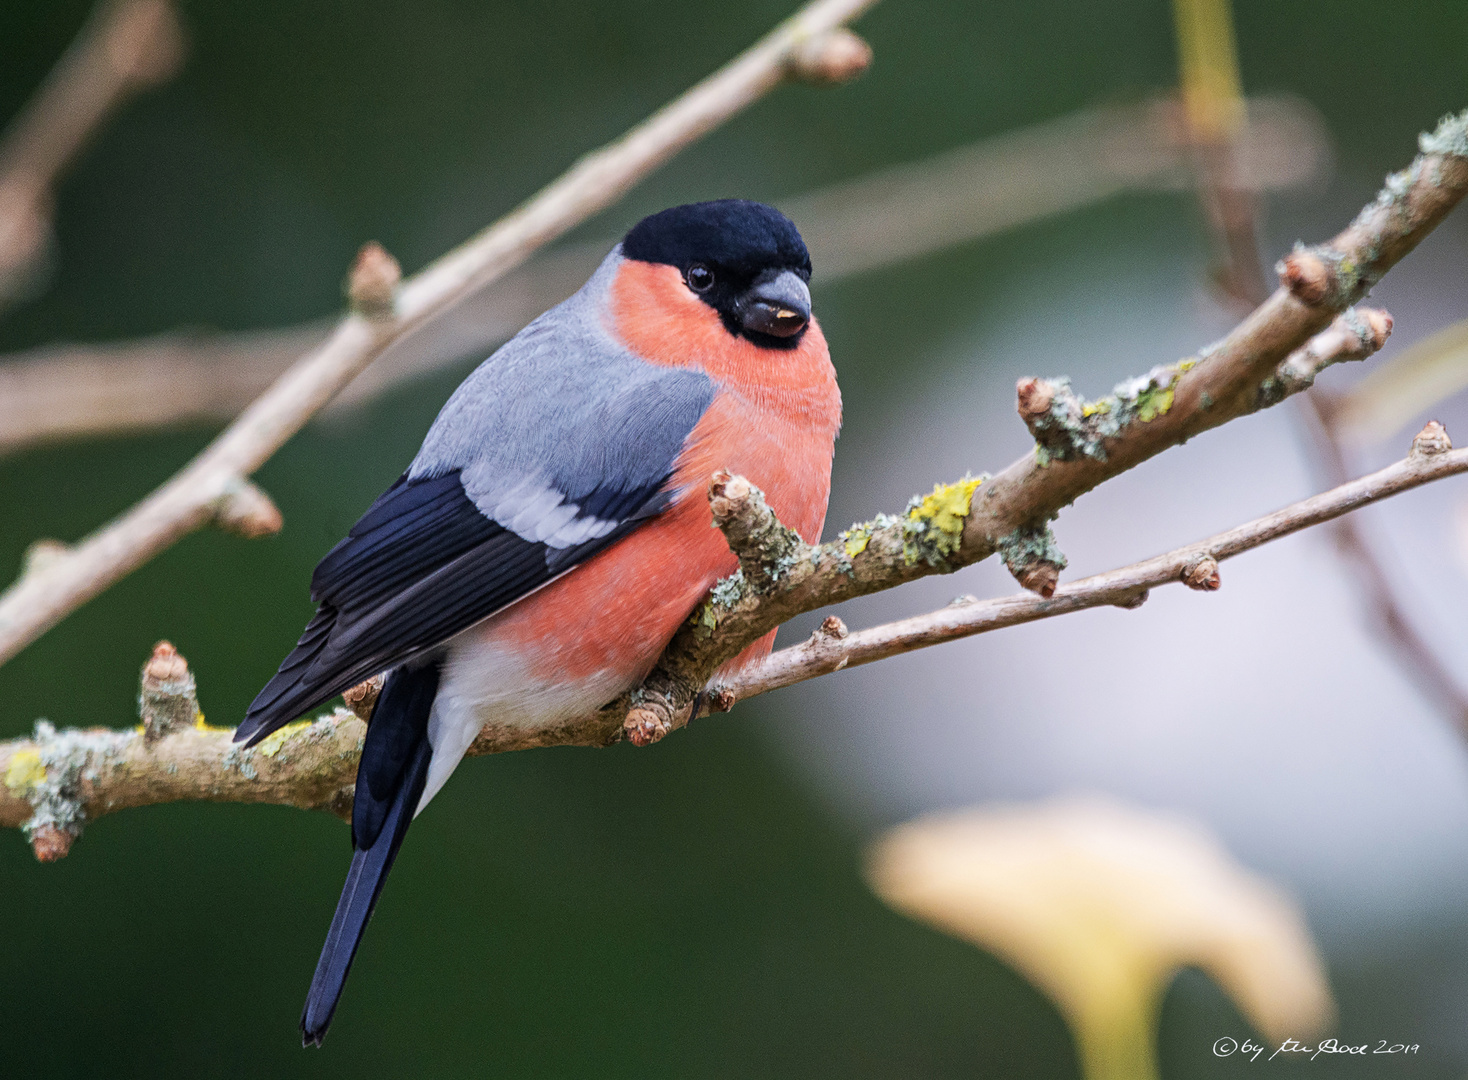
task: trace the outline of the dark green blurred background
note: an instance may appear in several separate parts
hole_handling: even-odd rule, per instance
[[[542,751],[469,761],[414,830],[379,910],[325,1051],[298,1049],[295,1019],[349,857],[346,828],[332,818],[273,808],[181,804],[130,812],[95,823],[61,864],[38,866],[18,834],[0,836],[0,915],[9,934],[0,973],[0,1068],[7,1076],[1074,1076],[1070,1039],[1054,1010],[1003,965],[881,908],[858,876],[865,824],[841,819],[759,734],[757,702],[648,749]],[[377,238],[412,271],[520,201],[567,166],[727,59],[792,9],[786,0],[718,3],[219,2],[186,1],[190,59],[174,83],[127,106],[92,145],[59,192],[56,277],[45,295],[0,316],[0,352],[58,340],[114,340],[188,325],[230,330],[281,326],[336,311],[343,270],[362,241]],[[579,236],[614,236],[646,211],[717,195],[775,199],[1108,100],[1131,99],[1176,81],[1169,3],[887,0],[858,25],[878,58],[868,77],[842,90],[784,88],[663,170]],[[167,636],[191,660],[211,722],[233,723],[311,614],[306,589],[312,565],[405,464],[465,365],[341,422],[317,424],[291,442],[259,474],[288,522],[279,537],[254,543],[210,532],[192,537],[88,606],[0,671],[0,736],[20,735],[42,715],[63,726],[133,722],[138,668],[154,641]],[[1413,133],[1468,102],[1468,6],[1459,1],[1241,3],[1235,12],[1248,91],[1294,91],[1324,113],[1339,153],[1337,186],[1365,192],[1383,170],[1406,163]],[[1148,231],[1207,273],[1207,238],[1187,196],[1136,196],[836,286],[815,291],[847,400],[846,445],[884,424],[883,393],[958,328],[993,315],[979,301],[1021,268]],[[0,461],[0,565],[8,575],[36,537],[77,538],[157,485],[209,439],[208,430],[35,449]],[[84,21],[86,0],[13,0],[0,7],[0,118],[19,108]],[[1167,1077],[1237,1076],[1244,1066],[1208,1056],[1213,1037],[1245,1027],[1210,983],[1186,975],[1165,1006],[1161,1058]],[[1440,1055],[1380,1075],[1460,1076],[1465,1064]],[[1274,1064],[1275,1075],[1372,1074],[1370,1068]],[[836,489],[861,492],[837,453]],[[1370,986],[1336,985],[1346,1005]]]

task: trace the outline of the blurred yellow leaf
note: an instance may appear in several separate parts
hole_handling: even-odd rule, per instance
[[[1176,30],[1179,49],[1179,63],[1184,105],[1192,131],[1204,141],[1221,144],[1233,141],[1245,122],[1245,106],[1240,81],[1234,32],[1229,0],[1174,0]]]
[[[1335,413],[1335,422],[1339,431],[1354,442],[1365,444],[1383,441],[1393,436],[1422,413],[1468,386],[1468,319],[1450,326],[1402,351],[1367,375],[1342,398]]]
[[[1258,1030],[1273,1038],[1313,1036],[1329,1025],[1335,1011],[1322,966],[1300,913],[1278,889],[1235,862],[1202,828],[1167,815],[1125,807],[1109,800],[1075,798],[1034,806],[972,810],[923,818],[888,832],[869,852],[868,879],[879,896],[896,909],[997,954],[1052,998],[1072,1029],[1088,1080],[1147,1080],[1156,1076],[1155,1031],[1162,995],[1180,967],[1197,966],[1214,978]]]

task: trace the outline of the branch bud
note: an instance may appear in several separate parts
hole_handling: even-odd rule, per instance
[[[23,569],[22,576],[44,572],[67,555],[70,549],[65,543],[52,539],[41,539],[35,541],[26,548],[23,558]]]
[[[1355,313],[1365,325],[1370,335],[1369,340],[1363,337],[1363,345],[1369,355],[1378,351],[1384,346],[1392,331],[1394,324],[1392,316],[1384,309],[1372,308],[1356,308]]]
[[[1017,410],[1020,417],[1033,434],[1035,422],[1047,414],[1054,400],[1054,386],[1047,380],[1034,377],[1027,377],[1019,379],[1016,386],[1017,394]]]
[[[36,858],[43,863],[51,863],[59,860],[68,854],[75,838],[72,833],[63,828],[49,824],[36,826],[30,833],[30,842]]]
[[[356,257],[349,275],[347,293],[352,309],[365,317],[380,319],[392,317],[396,289],[401,279],[401,270],[397,261],[375,240],[363,245]]]
[[[232,484],[216,504],[215,519],[219,525],[229,531],[248,539],[255,539],[278,533],[283,526],[283,516],[266,492],[249,480],[241,478]]]
[[[1066,567],[1067,561],[1048,526],[1019,528],[1000,538],[995,545],[1007,569],[1024,588],[1047,599],[1053,595],[1058,583],[1059,572]]]
[[[1059,568],[1049,562],[1035,562],[1021,570],[1016,576],[1022,587],[1047,599],[1053,595],[1058,584]]]
[[[623,728],[626,738],[638,747],[646,747],[660,740],[670,732],[671,727],[656,709],[637,705],[629,710],[623,722]]]
[[[696,706],[694,710],[694,715],[702,714],[709,715],[729,712],[737,702],[737,697],[733,691],[724,687],[716,687],[703,692],[701,704],[701,710]]]
[[[1330,291],[1332,271],[1327,262],[1318,255],[1306,249],[1297,249],[1280,261],[1276,268],[1282,282],[1298,300],[1310,306],[1317,306],[1324,302]]]
[[[832,85],[848,82],[865,72],[873,61],[872,47],[856,33],[844,27],[839,27],[803,41],[792,50],[788,63],[790,72],[796,77],[812,83]]]
[[[194,679],[185,660],[168,641],[159,641],[142,669],[139,705],[145,739],[151,742],[171,732],[193,726],[200,716]]]
[[[1417,458],[1432,456],[1452,450],[1452,444],[1444,426],[1436,420],[1428,422],[1414,438],[1411,446],[1410,457]]]
[[[833,614],[826,617],[814,633],[813,638],[820,638],[839,641],[849,637],[849,630],[841,619]]]
[[[1183,583],[1194,590],[1203,591],[1217,591],[1221,586],[1221,578],[1217,561],[1211,555],[1203,555],[1188,564],[1180,576]]]
[[[369,722],[385,681],[384,675],[379,674],[346,690],[343,694],[344,703],[358,718],[365,722]]]

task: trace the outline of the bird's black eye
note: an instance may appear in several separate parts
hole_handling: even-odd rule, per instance
[[[685,276],[686,282],[693,291],[701,293],[706,291],[714,285],[714,274],[705,264],[695,263],[689,266]]]

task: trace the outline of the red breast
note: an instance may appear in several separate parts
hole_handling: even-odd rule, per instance
[[[607,330],[629,349],[651,363],[704,370],[718,386],[715,399],[691,433],[674,475],[686,493],[677,505],[598,556],[493,620],[494,638],[521,646],[545,675],[578,680],[608,669],[639,679],[710,586],[737,568],[737,561],[713,523],[704,493],[710,476],[721,467],[757,483],[780,518],[812,544],[819,539],[826,515],[834,441],[840,425],[841,403],[827,344],[814,318],[795,349],[767,349],[729,333],[715,311],[688,290],[677,267],[628,260],[620,267],[607,303]],[[773,632],[735,659],[732,667],[769,652]]]

